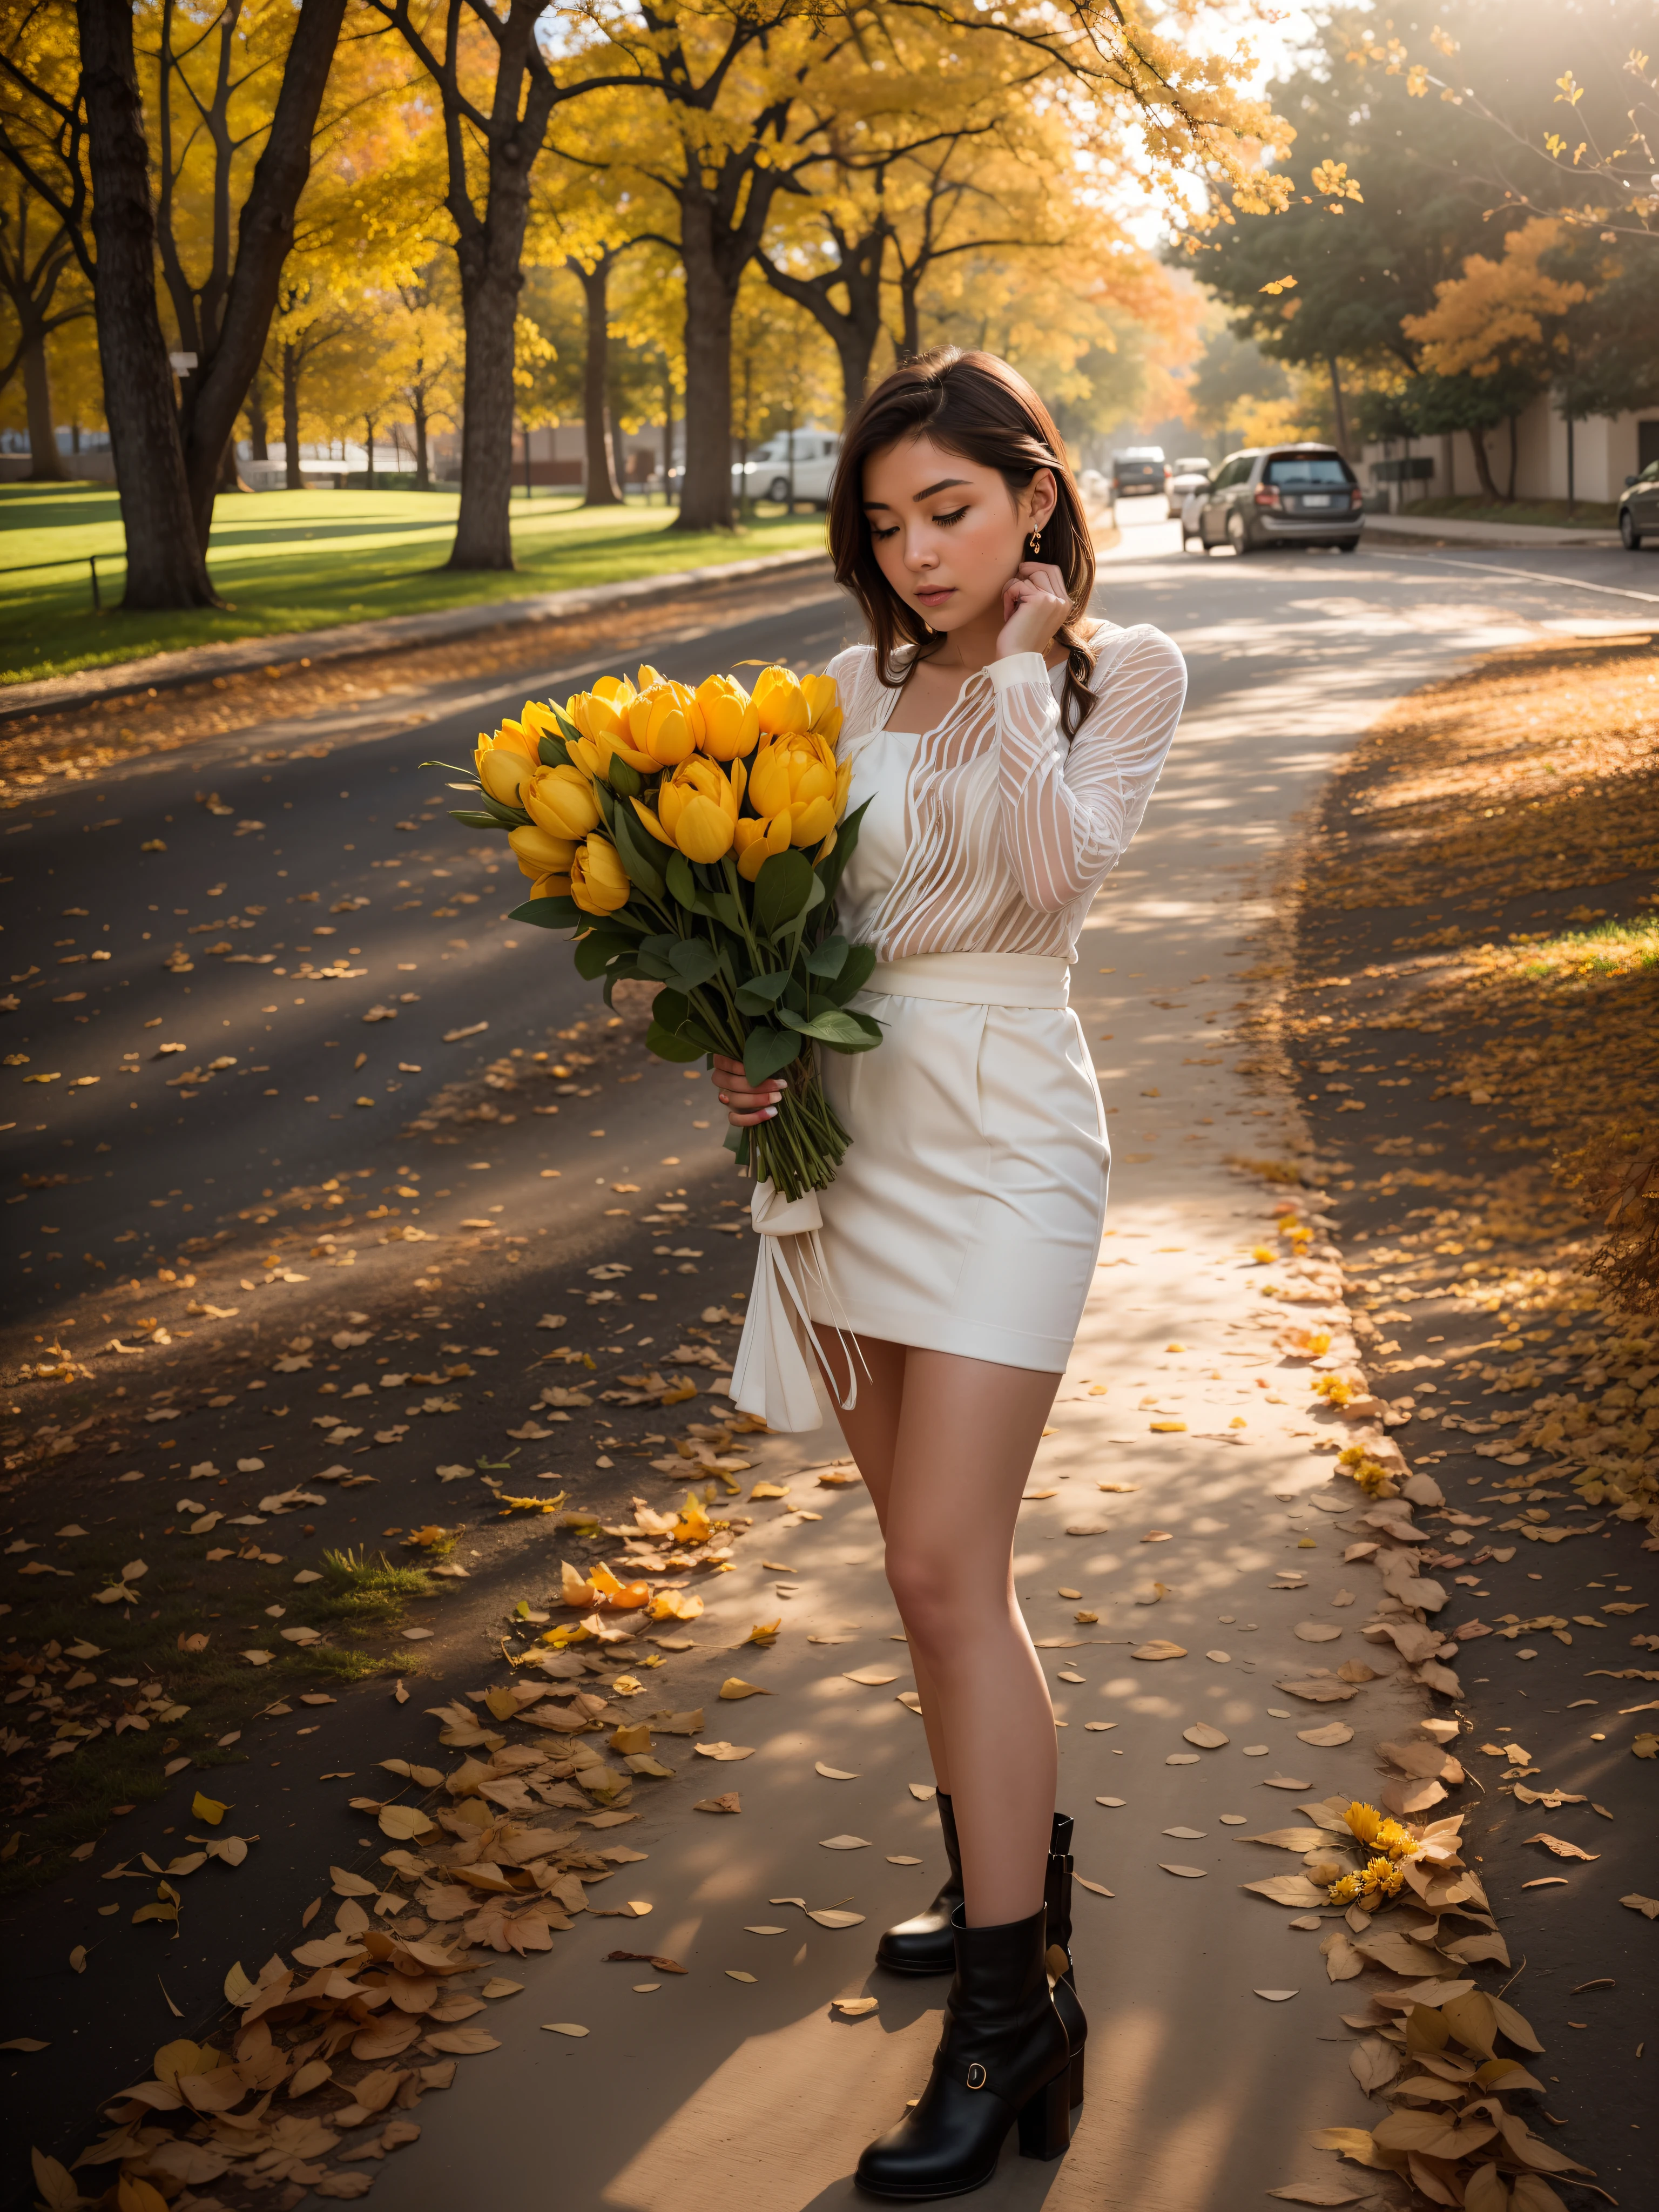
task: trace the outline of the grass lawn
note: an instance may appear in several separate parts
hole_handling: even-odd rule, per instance
[[[1510,504],[1492,504],[1480,496],[1465,495],[1411,501],[1401,509],[1404,516],[1600,531],[1617,528],[1617,503],[1579,500],[1571,509],[1565,500],[1517,500]]]
[[[106,611],[94,613],[87,567],[0,573],[0,684],[28,681],[183,647],[502,600],[823,545],[823,518],[764,510],[738,533],[677,533],[666,508],[640,504],[584,512],[569,495],[514,499],[513,514],[517,570],[506,574],[455,574],[445,568],[459,501],[457,492],[307,490],[220,497],[208,560],[224,610],[155,614],[119,612],[125,542],[118,497],[102,485],[0,486],[0,571],[96,555]]]

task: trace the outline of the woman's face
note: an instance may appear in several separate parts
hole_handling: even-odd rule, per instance
[[[901,441],[872,456],[864,467],[864,507],[878,563],[893,590],[936,631],[956,630],[994,609],[1000,620],[1002,589],[1029,556],[1029,533],[1042,528],[1056,505],[1054,477],[1048,469],[1038,470],[1025,491],[1012,496],[1001,474],[944,449],[924,436]]]

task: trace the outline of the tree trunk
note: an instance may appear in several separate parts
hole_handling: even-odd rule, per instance
[[[1348,427],[1345,398],[1337,356],[1333,355],[1328,357],[1335,422],[1335,441],[1338,449],[1346,458],[1349,449]]]
[[[198,543],[206,547],[223,457],[266,343],[284,263],[293,243],[295,205],[309,174],[313,136],[343,18],[345,0],[301,0],[270,127],[239,218],[236,258],[215,342],[186,386],[180,435]],[[109,8],[112,0],[76,0],[82,16]]]
[[[921,271],[902,273],[900,282],[902,323],[902,335],[900,353],[900,361],[910,361],[918,357],[921,350],[920,334],[919,295]]]
[[[294,343],[284,341],[282,349],[282,394],[286,488],[293,491],[303,489],[299,443],[299,386],[301,362]]]
[[[365,416],[365,433],[367,489],[374,490],[374,441],[375,422],[373,416]]]
[[[515,322],[522,277],[520,258],[529,204],[528,177],[510,149],[491,147],[487,218],[465,229],[458,243],[465,336],[460,507],[448,567],[459,570],[512,570],[514,566],[510,512],[515,398],[514,382]]]
[[[423,398],[417,391],[412,401],[412,421],[415,435],[416,489],[424,491],[430,489],[429,461],[427,415]]]
[[[268,432],[269,428],[265,403],[264,375],[263,366],[250,384],[246,406],[252,460],[264,462],[269,460]]]
[[[713,237],[716,215],[707,196],[698,194],[686,198],[682,222],[682,257],[686,273],[685,360],[685,463],[680,511],[672,527],[686,532],[728,531],[733,527],[731,454],[732,435],[731,342],[736,286],[726,283]]]
[[[106,407],[126,541],[127,573],[123,606],[135,611],[216,605],[192,511],[167,348],[157,309],[155,270],[155,228],[141,99],[136,74],[133,13],[129,0],[76,0],[94,210],[96,322]]]
[[[1479,481],[1484,494],[1491,504],[1498,505],[1504,504],[1492,476],[1484,428],[1470,424],[1468,430]]]
[[[240,476],[234,441],[227,441],[222,457],[218,477],[216,486],[216,495],[226,493],[234,494],[246,491],[249,488]]]
[[[566,264],[580,283],[584,296],[586,326],[583,398],[586,483],[583,507],[600,507],[620,503],[622,494],[611,453],[608,402],[609,357],[607,289],[610,257],[605,255],[591,270],[572,258]]]
[[[852,243],[832,224],[831,233],[840,257],[836,268],[813,280],[802,280],[779,268],[765,255],[759,257],[761,269],[773,288],[811,313],[836,344],[843,386],[843,423],[849,420],[864,398],[875,348],[881,331],[881,282],[888,232],[884,222],[878,222],[863,236]],[[844,313],[834,307],[827,294],[837,284],[846,292],[849,308]]]
[[[44,337],[38,335],[24,349],[22,362],[31,458],[29,481],[64,481],[68,475],[57,444],[51,392],[49,367]]]
[[[1511,413],[1509,418],[1509,461],[1506,500],[1508,503],[1514,503],[1516,493],[1517,457],[1517,425],[1516,414]]]
[[[665,507],[672,505],[672,477],[673,466],[675,408],[672,369],[665,356],[663,362],[663,380],[665,411],[663,427],[663,468]]]
[[[614,475],[620,495],[625,500],[627,480],[627,457],[623,431],[620,422],[620,410],[608,407],[611,448]]]

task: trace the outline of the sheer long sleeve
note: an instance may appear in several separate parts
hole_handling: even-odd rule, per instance
[[[1184,701],[1187,670],[1177,647],[1159,631],[1141,627],[1122,633],[1115,652],[1103,657],[1091,683],[1097,702],[1067,744],[1048,671],[1040,653],[1021,653],[992,663],[988,672],[995,693],[999,793],[1005,850],[1028,906],[1052,914],[1095,890],[1120,860],[1139,826],[1172,741]]]

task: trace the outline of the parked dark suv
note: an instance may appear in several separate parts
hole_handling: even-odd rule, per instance
[[[1328,445],[1299,444],[1246,450],[1228,457],[1216,473],[1198,518],[1200,543],[1206,550],[1225,541],[1240,555],[1272,544],[1295,543],[1335,546],[1346,553],[1357,550],[1363,530],[1362,491],[1356,477],[1341,454]]]
[[[1165,494],[1170,474],[1161,447],[1133,447],[1113,453],[1111,463],[1111,477],[1115,497]]]

